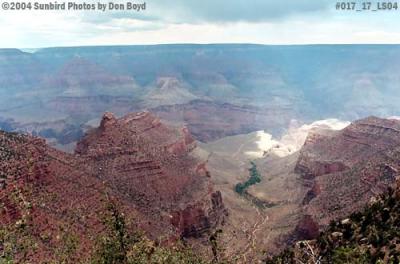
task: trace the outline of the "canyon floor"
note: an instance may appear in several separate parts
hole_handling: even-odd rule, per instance
[[[21,220],[20,205],[13,202],[15,190],[26,184],[31,192],[25,194],[33,200],[38,221],[34,222],[36,238],[44,249],[37,257],[42,260],[58,242],[46,243],[42,233],[48,229],[57,238],[56,228],[69,224],[84,241],[79,252],[86,252],[94,243],[87,235],[93,236],[104,227],[99,219],[99,201],[105,191],[123,207],[123,213],[138,220],[135,227],[146,232],[149,238],[169,243],[181,241],[211,258],[210,237],[217,241],[223,256],[238,263],[254,263],[276,253],[298,240],[315,238],[330,222],[359,210],[394,184],[399,175],[400,121],[389,117],[400,115],[398,104],[400,96],[396,77],[399,46],[351,45],[309,46],[215,45],[161,45],[153,46],[50,48],[30,53],[15,49],[0,50],[0,131],[0,156],[0,199],[3,209],[0,221],[11,225]],[[90,219],[92,226],[85,223],[86,218]],[[85,209],[97,209],[93,214]],[[84,199],[80,207],[79,198]]]

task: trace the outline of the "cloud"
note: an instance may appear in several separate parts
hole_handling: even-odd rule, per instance
[[[147,9],[141,12],[131,11],[28,11],[0,11],[0,31],[2,35],[1,47],[33,48],[55,46],[156,44],[169,43],[250,43],[267,44],[360,43],[400,43],[400,35],[396,27],[400,21],[399,13],[378,12],[374,14],[336,11],[332,0],[292,0],[288,1],[266,0],[148,0],[75,0],[75,2],[95,3],[99,1],[106,4],[110,1],[116,3],[130,1],[136,3],[146,1]],[[52,0],[34,0],[43,3],[47,3]]]
[[[106,23],[112,20],[125,19],[131,19],[162,22],[168,24],[195,24],[210,23],[259,22],[270,22],[284,19],[291,16],[308,14],[326,11],[331,7],[332,3],[330,0],[298,0],[287,3],[282,3],[282,1],[272,0],[173,0],[168,1],[162,0],[144,0],[146,3],[146,10],[141,12],[133,12],[109,11],[105,13],[85,13],[82,19],[87,22],[99,23]],[[113,3],[126,3],[122,0],[114,0]],[[134,2],[140,3],[142,0],[134,0]]]
[[[287,18],[295,15],[300,16],[307,14],[322,12],[328,9],[330,0],[299,0],[293,1],[289,4],[283,4],[279,1],[273,0],[196,0],[132,0],[136,3],[146,2],[146,10],[141,12],[123,11],[91,12],[82,12],[79,17],[80,22],[84,28],[92,28],[88,30],[101,35],[114,33],[118,32],[119,35],[126,33],[131,33],[139,31],[149,31],[154,32],[158,30],[163,30],[167,32],[176,26],[182,25],[186,29],[189,25],[193,25],[194,30],[198,29],[197,25],[210,25],[244,23],[258,23],[284,21]],[[113,3],[126,3],[126,0],[114,0]],[[97,0],[78,0],[81,2],[97,2]]]
[[[307,13],[327,10],[332,2],[329,0],[299,0],[286,2],[274,0],[234,0],[176,0],[172,1],[158,0],[149,0],[147,1],[150,12],[154,7],[154,12],[158,13],[159,17],[179,23],[194,23],[217,22],[266,22],[284,18],[289,16]]]

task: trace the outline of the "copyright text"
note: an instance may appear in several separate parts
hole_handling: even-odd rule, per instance
[[[136,11],[138,12],[146,10],[146,2],[137,3],[133,2],[117,3],[110,2],[106,3],[99,2],[95,3],[75,2],[59,2],[54,2],[45,3],[33,2],[4,2],[0,5],[2,10],[14,10],[18,11],[23,10],[28,10],[45,11],[43,10],[56,11],[58,10],[63,11],[99,11],[103,12],[108,11]]]

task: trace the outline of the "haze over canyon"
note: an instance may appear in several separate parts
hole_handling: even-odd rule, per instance
[[[0,222],[6,231],[16,235],[16,243],[32,243],[36,246],[23,252],[8,250],[9,236],[0,237],[0,251],[17,262],[35,262],[56,261],[64,242],[59,239],[68,231],[80,240],[68,254],[70,262],[88,260],[97,252],[98,236],[107,230],[104,218],[107,202],[117,205],[122,216],[127,219],[126,229],[143,232],[153,251],[159,246],[170,248],[182,243],[208,261],[226,261],[234,263],[255,263],[265,261],[298,241],[315,239],[334,220],[339,220],[359,211],[393,187],[399,179],[400,137],[400,76],[400,45],[339,45],[271,46],[243,44],[227,45],[169,45],[47,48],[29,52],[13,49],[0,49]],[[124,261],[133,255],[126,249]],[[117,220],[119,215],[113,208],[112,215]],[[27,229],[18,234],[20,225]]]

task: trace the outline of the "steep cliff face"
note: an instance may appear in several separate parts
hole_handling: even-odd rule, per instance
[[[111,199],[117,202],[128,219],[133,219],[132,225],[145,231],[153,238],[162,236],[167,238],[186,237],[199,237],[223,223],[227,213],[220,193],[214,191],[205,166],[190,154],[196,144],[186,129],[180,130],[169,128],[148,112],[141,112],[118,119],[109,112],[104,115],[99,128],[93,130],[77,145],[76,154],[67,154],[48,147],[43,140],[22,135],[0,132],[0,223],[13,225],[28,217],[33,224],[30,234],[39,241],[38,250],[33,253],[31,260],[39,259],[42,261],[52,254],[52,250],[64,242],[59,240],[61,230],[68,229],[69,233],[77,234],[81,242],[77,252],[85,256],[91,252],[97,235],[104,227],[102,216],[105,209],[105,200]],[[49,238],[45,241],[40,239],[44,234]]]
[[[91,132],[78,144],[76,152],[83,159],[87,160],[87,165],[100,179],[108,181],[126,195],[141,202],[146,202],[138,198],[142,195],[153,202],[163,204],[164,199],[172,201],[181,197],[185,185],[197,181],[201,187],[203,183],[200,177],[196,178],[188,165],[195,164],[195,160],[187,157],[181,160],[168,151],[168,147],[176,142],[180,137],[175,131],[166,127],[157,119],[146,112],[136,114],[118,120],[110,113],[105,114],[98,129]],[[143,188],[147,183],[149,188]]]
[[[197,145],[186,128],[180,129],[173,129],[166,126],[157,118],[148,112],[134,113],[118,119],[109,112],[104,115],[99,128],[92,131],[77,145],[76,153],[85,161],[86,166],[96,174],[98,178],[109,183],[114,188],[137,206],[139,210],[152,217],[162,218],[173,225],[181,236],[198,236],[221,222],[226,213],[221,202],[221,207],[213,204],[215,194],[206,169],[199,169],[204,165],[190,154]],[[180,220],[175,220],[178,214]],[[192,232],[187,232],[188,228]]]
[[[186,128],[180,130],[167,127],[157,118],[148,112],[134,113],[118,119],[109,112],[104,115],[99,128],[92,131],[77,145],[76,154],[85,161],[85,165],[102,181],[106,181],[114,188],[137,206],[139,210],[147,214],[151,217],[161,217],[172,223],[182,236],[199,236],[205,231],[219,223],[221,219],[211,219],[225,216],[224,208],[213,205],[213,188],[206,171],[198,169],[203,165],[190,153],[197,145]],[[180,220],[176,220],[176,215],[179,215]],[[186,232],[189,228],[192,232]]]
[[[301,174],[303,183],[309,190],[303,200],[303,210],[306,217],[311,218],[319,224],[323,226],[328,224],[330,220],[339,218],[361,209],[374,197],[383,192],[399,178],[400,165],[398,161],[400,157],[400,121],[370,117],[355,122],[346,128],[338,132],[326,131],[316,131],[310,134],[300,154],[295,171]]]
[[[188,205],[184,210],[173,211],[172,216],[171,223],[177,228],[182,237],[198,237],[212,228],[219,225],[223,225],[225,221],[225,217],[229,215],[223,204],[221,192],[218,191],[211,194],[211,205],[205,210],[203,204]]]
[[[400,227],[400,217],[399,213],[400,201],[400,182],[397,180],[397,184],[375,199],[362,210],[354,213],[343,218],[332,221],[327,229],[320,233],[316,239],[303,241],[299,241],[279,255],[269,259],[265,262],[269,264],[304,263],[314,263],[319,261],[321,263],[396,263],[400,262],[400,247],[398,239],[398,234]]]

